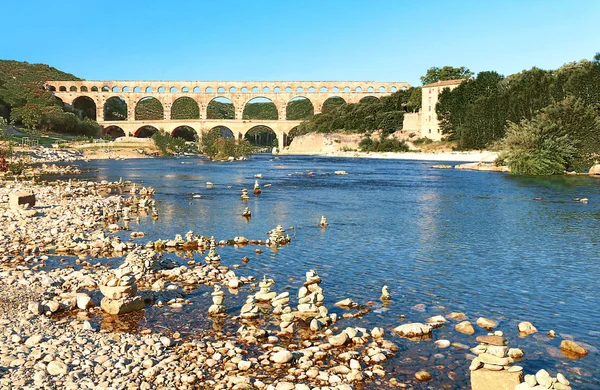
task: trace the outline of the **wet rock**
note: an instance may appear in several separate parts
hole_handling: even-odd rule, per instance
[[[535,327],[531,322],[523,321],[525,322],[521,322],[518,324],[518,328],[520,335],[526,336],[529,335],[536,333],[538,331]]]
[[[584,356],[588,354],[588,350],[583,347],[575,342],[570,340],[562,340],[560,345],[560,349],[563,354],[568,358],[579,358]]]
[[[344,345],[348,341],[349,337],[347,333],[344,332],[340,333],[340,334],[328,337],[328,341],[331,345],[336,346],[340,346]]]
[[[481,317],[477,319],[477,325],[488,330],[492,330],[493,329],[497,326],[497,322],[490,319],[484,318],[485,317]]]
[[[455,329],[459,332],[466,334],[471,335],[475,333],[475,331],[472,325],[469,321],[465,321],[458,323],[455,327]]]
[[[507,345],[508,341],[504,337],[500,336],[491,335],[487,335],[485,336],[478,336],[476,339],[478,342],[492,345],[501,346]]]
[[[123,299],[116,300],[107,298],[108,297],[103,298],[101,302],[101,309],[110,314],[115,315],[124,314],[143,309],[145,305],[144,301],[141,296],[136,296]]]
[[[535,375],[535,376],[537,383],[544,387],[548,388],[548,386],[552,384],[552,379],[547,371],[542,369],[538,371]]]
[[[404,324],[397,327],[393,330],[402,337],[412,338],[425,336],[431,334],[432,330],[431,326],[420,323],[411,323],[407,324]]]
[[[415,377],[418,381],[423,382],[430,381],[432,378],[431,374],[426,371],[419,371],[415,373]]]

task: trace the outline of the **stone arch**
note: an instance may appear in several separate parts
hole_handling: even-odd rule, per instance
[[[379,102],[379,100],[376,96],[368,95],[370,96],[365,96],[360,99],[359,102],[360,103],[366,104],[370,104]]]
[[[198,104],[195,100],[190,97],[180,97],[172,103],[171,110],[171,115],[170,119],[182,120],[191,119],[200,119],[200,112]]]
[[[178,91],[176,87],[170,87],[169,92],[172,93],[177,93]]]
[[[252,145],[269,147],[278,146],[278,141],[276,133],[270,127],[263,125],[254,126],[247,131],[244,137],[247,141],[249,141]]]
[[[147,86],[145,90],[145,93],[151,93],[153,92],[153,88],[151,86]]]
[[[98,87],[96,86],[92,86],[91,91],[94,92],[98,92]]]
[[[393,85],[390,89],[390,92],[394,93],[397,92],[397,88],[394,86]]]
[[[312,93],[316,92],[316,91],[315,87],[312,87],[312,86],[308,88],[308,93]]]
[[[128,108],[125,99],[119,96],[113,96],[105,101],[103,109],[103,115],[105,121],[119,121],[127,119]]]
[[[60,86],[59,89],[60,92],[67,92],[67,90],[65,86]]]
[[[249,89],[248,88],[244,86],[244,87],[241,88],[240,92],[243,93],[248,93],[249,91]]]
[[[286,120],[307,120],[311,119],[314,115],[314,106],[311,100],[304,96],[296,96],[289,101],[286,106]]]
[[[352,92],[351,91],[351,88],[349,87],[344,87],[343,92],[348,93]]]
[[[115,87],[111,87],[113,88],[111,89],[113,93],[117,93],[121,92],[121,89],[117,86],[113,86]]]
[[[292,93],[293,91],[292,87],[288,86],[285,88],[285,92],[288,93]]]
[[[367,89],[368,94],[369,93],[373,93],[374,92],[374,88],[371,86],[370,85]]]
[[[212,93],[213,91],[212,87],[207,87],[205,90],[206,93]]]
[[[279,86],[275,86],[273,89],[274,94],[275,93],[279,93],[281,92],[281,88]]]
[[[222,94],[226,92],[225,88],[221,86],[222,87],[218,87],[217,89],[217,93]]]
[[[362,87],[358,86],[356,87],[354,92],[361,93],[359,92],[363,92],[363,91]]]
[[[326,86],[322,86],[319,90],[319,92],[324,93],[328,92],[327,91],[327,87]]]
[[[208,104],[206,110],[206,119],[223,119],[228,120],[235,119],[235,107],[233,103],[230,99],[225,97],[220,96],[212,99]]]
[[[278,111],[277,107],[274,102],[270,99],[265,97],[259,96],[261,97],[255,97],[247,101],[244,105],[242,116],[242,119],[251,120],[278,120]]]
[[[141,91],[141,87],[137,86],[133,88],[133,92],[136,93],[140,93]]]
[[[77,87],[75,86],[71,86],[69,89],[70,92],[77,92]]]
[[[48,90],[52,92],[56,92],[56,87],[52,85],[49,85],[48,88]]]
[[[331,92],[337,93],[339,92],[339,88],[336,86],[334,86],[331,90]]]
[[[321,110],[322,114],[330,111],[336,107],[341,105],[346,104],[346,100],[338,96],[332,96],[325,100],[323,103]]]
[[[298,93],[302,93],[304,92],[304,88],[301,86],[300,86],[296,88],[296,92]]]
[[[135,133],[134,132],[134,137],[139,138],[150,138],[155,134],[159,132],[159,131],[156,127],[148,125],[146,125],[137,129]]]
[[[192,127],[188,126],[180,126],[176,128],[175,128],[172,133],[172,137],[177,138],[181,138],[189,142],[197,142],[198,140],[198,135],[197,133]]]
[[[181,88],[181,92],[184,93],[189,93],[189,88],[186,86],[185,86]]]
[[[218,133],[218,136],[225,138],[235,138],[233,131],[226,126],[225,126],[219,125],[221,126],[215,126],[208,132],[213,133],[213,132]]]
[[[268,86],[264,86],[266,87],[263,87],[262,92],[264,93],[268,93],[270,92],[270,88]]]
[[[140,99],[137,103],[135,107],[135,120],[164,120],[164,109],[162,104],[157,98],[147,96]]]
[[[234,86],[233,86],[229,88],[229,92],[231,93],[235,93],[237,92],[237,88]]]
[[[82,114],[82,118],[85,117],[96,121],[96,104],[94,100],[88,96],[83,95],[76,97],[73,101],[72,106],[76,109],[81,111]]]
[[[378,90],[378,92],[383,93],[387,92],[386,91],[386,90],[385,86],[380,86]]]
[[[103,134],[109,136],[113,139],[126,136],[126,133],[121,127],[114,125],[107,127],[103,129]]]
[[[193,93],[201,93],[201,88],[197,86],[193,88]]]
[[[164,93],[166,92],[166,88],[164,86],[160,86],[157,88],[157,92],[160,93]]]
[[[110,92],[110,88],[107,86],[102,86],[101,88],[101,92]]]
[[[259,88],[256,86],[251,89],[252,93],[259,93]]]

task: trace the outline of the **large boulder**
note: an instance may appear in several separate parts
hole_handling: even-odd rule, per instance
[[[523,376],[523,372],[510,372],[507,370],[495,371],[483,369],[472,371],[470,371],[471,375],[471,386],[472,390],[513,390],[522,382]]]

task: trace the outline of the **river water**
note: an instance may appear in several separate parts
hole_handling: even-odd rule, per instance
[[[93,161],[79,165],[88,170],[84,178],[115,181],[121,178],[154,187],[160,216],[157,222],[148,217],[130,227],[147,233],[143,241],[172,238],[189,230],[221,240],[241,236],[251,239],[267,239],[266,233],[278,224],[291,228],[292,243],[275,251],[267,249],[256,255],[255,246],[218,248],[223,264],[231,266],[247,255],[251,260],[235,271],[239,276],[272,277],[277,283],[272,290],[279,292],[288,290],[294,298],[307,270],[314,269],[320,274],[328,308],[343,315],[332,303],[348,297],[361,304],[371,303],[373,310],[361,319],[342,320],[339,326],[381,326],[402,350],[386,366],[399,381],[410,382],[415,371],[426,368],[435,379],[421,388],[469,388],[467,351],[459,345],[475,346],[475,337],[487,332],[474,324],[479,316],[496,320],[509,339],[509,346],[522,348],[526,355],[519,363],[528,374],[545,367],[554,377],[559,370],[579,389],[600,389],[600,370],[598,360],[600,305],[600,264],[598,227],[600,222],[600,181],[587,177],[524,178],[500,173],[431,169],[432,162],[318,157],[257,155],[243,162],[211,162],[197,157],[116,161]],[[209,288],[202,288],[189,296],[193,303],[179,310],[149,308],[139,320],[139,326],[168,327],[189,336],[202,333],[211,326],[205,314],[210,302]],[[463,311],[477,330],[472,337],[454,331],[455,320],[433,332],[433,340],[445,338],[458,345],[439,350],[431,341],[412,342],[390,334],[389,330],[405,322],[425,322],[429,316]],[[582,359],[568,360],[558,350],[561,338],[572,338],[588,347],[590,354]],[[255,174],[262,174],[263,193],[244,204],[240,198],[241,188],[252,190]],[[248,291],[244,288],[237,296],[226,294],[225,302],[231,315],[237,315]],[[516,324],[530,320],[541,332],[520,339]],[[383,285],[389,286],[393,300],[385,307],[379,299]],[[331,224],[324,230],[316,225],[323,214]],[[253,213],[248,222],[240,214],[247,205]],[[559,336],[552,340],[545,335],[552,328]],[[572,200],[584,197],[590,199],[587,205]],[[334,175],[335,170],[346,170],[349,175]],[[215,183],[207,189],[206,182]]]

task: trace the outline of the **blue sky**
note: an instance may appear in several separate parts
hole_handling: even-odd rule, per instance
[[[350,80],[407,81],[415,86],[420,84],[419,78],[431,66],[465,66],[474,71],[495,70],[506,75],[536,66],[547,69],[557,67],[567,62],[593,57],[600,49],[600,1],[509,0],[499,1],[418,1],[384,0],[225,1],[203,0],[145,1],[131,0],[111,1],[85,0],[74,1],[8,0],[1,5],[3,38],[0,42],[0,58],[48,64],[86,79],[199,80]]]

